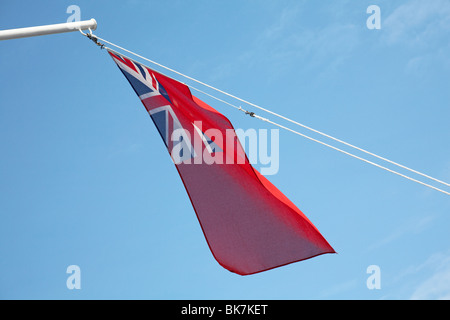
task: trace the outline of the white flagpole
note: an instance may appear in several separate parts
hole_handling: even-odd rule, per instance
[[[48,25],[31,27],[5,30],[0,30],[0,40],[7,40],[28,37],[61,33],[83,30],[89,30],[87,29],[95,30],[97,27],[97,23],[95,19],[91,19],[89,20],[66,23]]]

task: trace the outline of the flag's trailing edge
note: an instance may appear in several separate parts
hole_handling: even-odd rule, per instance
[[[253,274],[327,253],[336,253],[307,217],[282,193],[250,164],[230,122],[226,117],[193,95],[187,86],[153,70],[112,50],[107,50],[129,82],[150,115],[172,158],[188,194],[211,252],[220,265],[232,272],[242,275]],[[208,136],[208,132],[214,132],[214,139]]]

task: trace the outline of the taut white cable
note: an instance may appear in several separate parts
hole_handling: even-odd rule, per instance
[[[400,176],[409,180],[425,186],[448,195],[450,195],[450,193],[441,189],[435,187],[413,178],[375,163],[366,159],[353,154],[338,148],[316,139],[284,126],[274,122],[266,118],[253,114],[252,117],[253,117],[279,127],[286,130],[301,136],[305,138],[340,152],[357,159],[382,169]],[[189,87],[206,95],[230,106],[237,109],[248,113],[248,112],[240,107],[234,105],[207,93],[201,90],[191,86]]]
[[[267,122],[284,129],[296,134],[313,141],[340,152],[357,159],[382,169],[400,176],[407,179],[438,191],[448,195],[450,195],[450,193],[441,189],[437,188],[433,186],[400,173],[363,158],[338,148],[330,145],[319,140],[313,138],[301,133],[291,129],[265,118],[260,117],[256,115],[254,117]]]
[[[149,59],[131,51],[92,34],[91,32],[90,36],[102,41],[122,50],[151,63],[181,76],[237,100],[271,114],[285,120],[333,140],[382,160],[422,176],[450,187],[450,184],[400,164],[353,145],[344,141],[307,126],[294,120],[288,118],[250,102],[228,93],[196,79]],[[319,140],[315,139],[289,128],[262,117],[253,114],[254,117],[267,122],[284,129],[333,149],[370,164],[390,172],[448,195],[450,195],[450,193],[420,181],[365,159],[343,150],[330,145]],[[213,98],[237,109],[244,111],[243,109],[225,101],[187,84],[189,87]]]

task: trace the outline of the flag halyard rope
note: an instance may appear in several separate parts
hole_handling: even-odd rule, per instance
[[[106,43],[137,57],[176,74],[222,94],[273,115],[308,130],[330,139],[354,149],[362,152],[396,166],[437,182],[446,186],[450,186],[450,183],[445,182],[393,161],[339,139],[279,114],[248,101],[233,95],[215,87],[191,77],[157,62],[149,59],[127,49],[94,35],[90,29],[90,33],[83,33],[80,29],[80,32],[91,40],[102,49],[105,48],[112,50],[103,44]],[[441,189],[413,178],[401,173],[341,149],[282,125],[244,109],[240,106],[237,106],[204,91],[185,83],[188,87],[230,106],[254,118],[261,120],[298,135],[327,147],[369,164],[407,179],[450,196],[450,192]],[[103,43],[99,42],[100,39]]]

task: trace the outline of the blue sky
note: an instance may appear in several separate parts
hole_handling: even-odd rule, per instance
[[[213,258],[175,168],[145,109],[111,59],[78,32],[0,42],[0,299],[426,299],[450,299],[450,197],[396,176],[284,131],[280,131],[280,166],[278,174],[269,177],[311,220],[339,254],[319,257],[243,278],[222,268]],[[114,3],[110,1],[3,1],[0,5],[0,29],[5,29],[66,22],[68,5],[79,5],[82,20],[97,19],[99,36],[212,85],[356,145],[443,180],[450,181],[450,92],[447,87],[450,79],[450,2],[444,1],[249,1],[146,1],[133,0]],[[236,128],[274,128],[206,97],[197,95],[229,118]],[[381,8],[381,30],[368,30],[366,8],[373,3]],[[78,265],[81,270],[81,290],[69,290],[66,286],[68,265]],[[369,290],[366,285],[369,265],[378,265],[381,272],[381,289]]]

